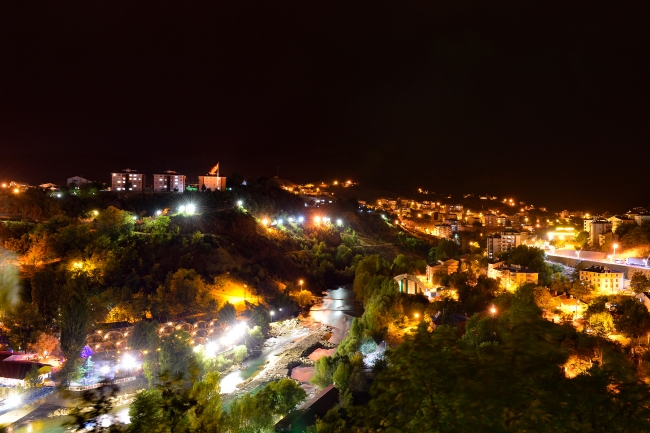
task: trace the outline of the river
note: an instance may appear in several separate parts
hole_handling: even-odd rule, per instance
[[[334,289],[328,290],[322,299],[322,303],[316,304],[311,310],[309,316],[313,321],[322,323],[332,328],[332,335],[329,342],[337,344],[347,335],[353,318],[359,316],[362,312],[362,307],[354,298],[354,294],[350,286],[345,286]],[[259,373],[265,364],[284,351],[288,344],[309,334],[309,329],[302,329],[294,333],[267,340],[258,355],[245,361],[242,369],[233,371],[225,375],[221,381],[221,389],[226,407],[232,400],[232,394],[241,383]],[[54,418],[44,418],[22,422],[13,429],[13,433],[62,433],[66,431],[61,425],[66,420],[65,416]],[[316,390],[309,382],[314,371],[313,367],[306,366],[293,368],[291,377],[301,382],[308,395],[313,395]],[[113,414],[122,422],[128,422],[128,406],[121,406],[115,408]],[[312,361],[324,356],[333,354],[336,349],[317,349],[309,357]]]

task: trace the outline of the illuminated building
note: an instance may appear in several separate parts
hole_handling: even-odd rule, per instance
[[[612,229],[612,225],[609,221],[603,220],[595,220],[591,221],[590,228],[590,243],[593,245],[599,245],[599,235],[604,234]]]
[[[433,263],[428,264],[426,268],[426,277],[427,281],[431,281],[436,273],[443,273],[446,275],[450,275],[458,271],[459,265],[459,261],[452,259],[444,261],[440,261]]]
[[[226,191],[226,177],[221,177],[219,174],[219,164],[218,164],[212,168],[212,169],[207,175],[203,176],[199,176],[199,186],[198,184],[199,191]]]
[[[161,174],[154,174],[153,176],[154,180],[153,187],[154,192],[182,192],[185,190],[186,180],[186,176],[178,173],[174,171],[169,170],[164,172]]]
[[[614,216],[609,218],[608,220],[611,224],[611,228],[614,233],[616,232],[618,227],[623,224],[634,224],[635,222],[635,218],[625,215],[616,215]]]
[[[123,172],[112,173],[112,181],[111,183],[113,191],[123,191],[142,192],[144,189],[145,175],[137,172],[137,170],[133,170],[128,168],[121,171]]]
[[[573,240],[576,234],[574,227],[558,227],[553,231],[549,231],[547,234],[549,240],[560,240],[565,241],[563,240],[569,241]]]
[[[634,216],[635,221],[638,225],[642,225],[644,223],[650,222],[650,213],[646,212],[642,212]]]
[[[489,213],[482,216],[482,222],[485,227],[494,227],[498,225],[498,218],[496,215]]]
[[[522,233],[515,230],[505,230],[501,233],[487,236],[487,248],[488,258],[493,258],[503,251],[509,251],[518,246],[522,243]]]
[[[67,179],[66,185],[69,187],[76,189],[79,189],[81,185],[86,184],[90,181],[80,176],[74,176],[72,177]]]
[[[507,288],[520,286],[520,285],[529,283],[538,284],[538,273],[521,266],[513,265],[508,267],[503,261],[492,264],[488,264],[488,278],[499,279],[502,285]]]
[[[580,280],[592,285],[596,290],[613,292],[614,289],[619,290],[623,289],[624,282],[623,279],[623,272],[607,269],[601,266],[593,266],[579,271],[580,276]]]

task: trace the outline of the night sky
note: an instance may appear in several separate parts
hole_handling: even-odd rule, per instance
[[[0,6],[0,179],[62,183],[73,174],[108,182],[110,172],[130,167],[147,173],[171,168],[186,173],[192,181],[219,161],[224,175],[236,170],[248,177],[276,175],[299,182],[350,178],[372,186],[407,192],[421,186],[437,192],[508,194],[548,207],[626,210],[628,206],[650,204],[648,177],[650,170],[649,116],[650,42],[647,20],[650,11],[638,7],[643,2],[495,2],[432,1],[314,2],[235,2],[197,2],[3,2]]]

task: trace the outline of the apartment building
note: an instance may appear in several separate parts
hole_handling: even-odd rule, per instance
[[[621,272],[605,268],[601,266],[593,266],[579,271],[580,276],[580,280],[592,285],[597,291],[613,293],[615,291],[622,290],[624,286],[624,277],[623,272]]]
[[[609,221],[603,220],[594,220],[591,222],[590,233],[590,243],[593,245],[600,245],[599,240],[600,235],[608,232],[612,230],[612,225]]]
[[[120,172],[112,173],[112,182],[111,183],[113,191],[123,191],[140,192],[144,191],[145,181],[145,175],[134,170],[126,168]]]
[[[153,191],[157,193],[162,192],[182,192],[185,190],[186,182],[186,176],[181,174],[175,171],[168,170],[163,172],[160,174],[154,174]]]
[[[522,238],[523,234],[521,232],[513,230],[504,230],[503,232],[487,236],[487,248],[488,258],[493,258],[503,251],[509,251],[518,246],[522,243]]]
[[[515,265],[509,266],[505,264],[503,261],[492,264],[488,264],[488,278],[499,279],[502,285],[507,288],[512,287],[516,287],[521,285],[530,283],[537,284],[538,282],[538,273],[521,266]]]

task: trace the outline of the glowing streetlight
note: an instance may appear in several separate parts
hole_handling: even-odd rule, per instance
[[[99,211],[95,210],[92,212],[94,216],[98,216],[99,215]]]
[[[343,224],[343,223],[342,219],[337,219],[337,224],[338,226],[342,226]]]
[[[283,219],[278,219],[277,221],[278,225],[283,225]]]
[[[415,313],[414,315],[415,319],[418,319],[419,317],[419,313]]]
[[[492,306],[490,309],[490,314],[491,312],[492,316],[495,316],[497,312],[497,310],[495,306]]]
[[[186,213],[190,215],[194,214],[196,208],[194,204],[188,204],[186,207]]]
[[[238,200],[237,203],[238,206],[241,207],[243,206],[243,202],[242,200]]]
[[[186,212],[185,211],[186,208],[185,205],[180,205],[178,209],[180,213]]]
[[[614,257],[616,253],[616,249],[618,248],[618,244],[616,243],[614,243],[613,246],[613,250],[614,250],[612,258],[614,258]]]
[[[266,218],[265,218],[261,221],[264,226],[268,226],[269,222],[270,221]]]
[[[321,221],[321,217],[319,216],[315,216],[314,218],[314,222],[316,223],[320,223]]]
[[[155,214],[158,216],[159,216],[163,213],[162,212],[161,210],[157,210]]]

